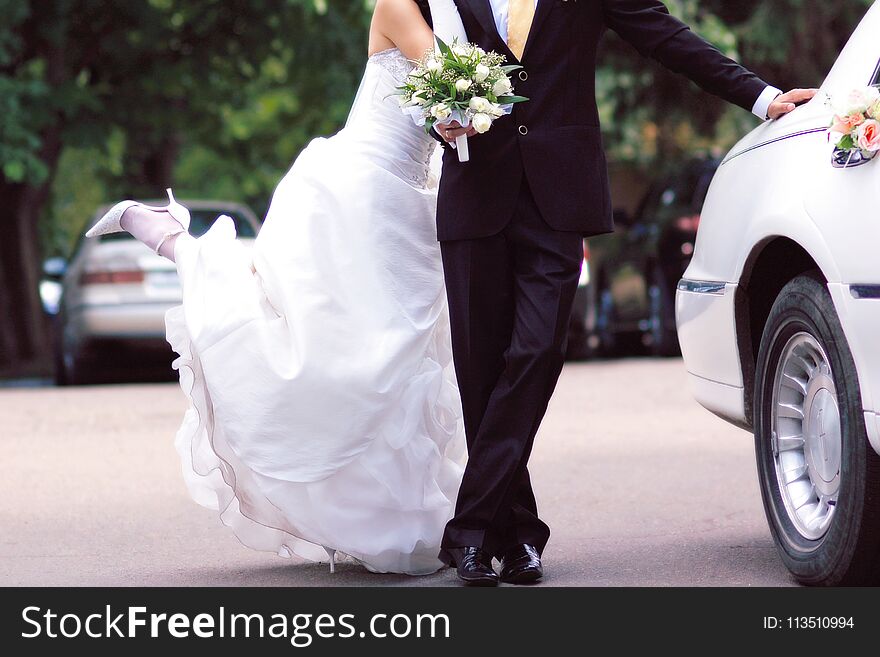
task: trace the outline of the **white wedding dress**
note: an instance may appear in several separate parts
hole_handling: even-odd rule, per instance
[[[437,143],[402,113],[393,94],[411,66],[396,48],[371,56],[347,126],[335,137],[312,141],[280,183],[252,252],[236,241],[232,221],[221,217],[204,237],[177,240],[174,252],[183,288],[183,305],[167,313],[167,338],[179,357],[174,363],[190,405],[176,439],[188,488],[199,503],[220,511],[221,519],[247,547],[326,562],[325,548],[350,556],[372,571],[426,574],[442,567],[437,557],[444,525],[452,515],[466,451],[459,399],[454,376],[442,268],[435,227],[436,179],[429,165]]]

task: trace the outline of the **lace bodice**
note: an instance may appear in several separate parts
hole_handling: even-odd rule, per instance
[[[436,141],[426,134],[424,129],[416,125],[409,116],[401,111],[396,95],[397,89],[405,80],[413,65],[398,48],[394,48],[377,53],[369,57],[365,73],[344,132],[348,138],[356,141],[371,152],[376,160],[383,163],[388,170],[418,187],[427,187],[430,178],[429,171],[431,158],[437,145]]]
[[[370,55],[369,61],[377,64],[389,72],[394,77],[397,82],[402,83],[405,81],[406,77],[412,70],[414,66],[412,62],[406,58],[398,48],[393,48]]]

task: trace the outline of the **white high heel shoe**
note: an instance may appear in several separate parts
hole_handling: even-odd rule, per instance
[[[138,202],[129,200],[121,202],[112,207],[85,235],[89,238],[111,233],[126,232],[121,225],[121,219],[124,213],[133,206],[140,206],[158,212],[166,212],[181,225],[181,230],[166,232],[153,250],[158,253],[165,242],[172,237],[188,231],[191,219],[189,210],[174,199],[172,189],[166,189],[169,200],[169,205],[162,207],[148,206]]]

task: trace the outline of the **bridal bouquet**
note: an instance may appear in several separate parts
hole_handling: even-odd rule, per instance
[[[848,94],[833,98],[829,101],[835,113],[828,132],[829,140],[836,145],[836,160],[843,167],[863,164],[874,158],[880,150],[880,90],[874,86],[854,90]]]
[[[487,52],[473,44],[453,42],[451,47],[438,38],[436,48],[430,49],[409,75],[404,85],[399,88],[399,101],[404,111],[412,116],[413,120],[429,132],[437,125],[447,125],[455,120],[464,127],[472,126],[479,133],[487,133],[495,120],[511,112],[513,104],[529,100],[524,97],[514,95],[509,73],[523,67],[505,64],[505,57],[495,52]],[[460,161],[465,162],[469,160],[466,136],[455,140]]]

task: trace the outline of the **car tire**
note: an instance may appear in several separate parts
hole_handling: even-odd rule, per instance
[[[613,328],[615,311],[613,294],[607,284],[604,277],[600,277],[597,289],[594,298],[596,319],[594,333],[590,339],[593,344],[592,350],[595,357],[611,358],[617,355],[618,351],[617,337]]]
[[[675,318],[674,293],[672,287],[668,284],[659,265],[655,265],[651,273],[649,287],[650,329],[648,333],[649,350],[651,355],[657,357],[671,357],[680,355],[680,348],[677,333]]]
[[[53,375],[55,385],[60,386],[68,386],[69,382],[66,369],[64,366],[64,362],[62,342],[62,323],[59,317],[55,316],[51,324],[52,336],[52,352]]]
[[[595,299],[596,289],[591,283],[584,288],[579,288],[578,293],[582,298],[576,297],[568,332],[568,340],[566,348],[566,360],[581,361],[593,359],[599,355],[597,347],[598,341],[595,334],[595,318],[596,304]]]
[[[66,368],[64,366],[60,358],[56,357],[53,366],[54,381],[56,386],[63,387],[71,385]]]
[[[566,348],[566,360],[573,361],[584,361],[592,359],[596,357],[595,350],[591,348],[590,339],[586,334],[579,333],[569,336]]]
[[[782,290],[772,308],[762,336],[757,365],[754,412],[756,458],[764,508],[776,547],[786,567],[801,583],[809,585],[864,585],[876,583],[880,574],[880,457],[868,443],[856,368],[826,284],[817,273],[796,277]]]
[[[92,364],[81,354],[75,352],[67,354],[60,347],[56,352],[54,373],[56,385],[64,387],[71,386],[87,385],[93,382],[94,378],[94,372]]]

